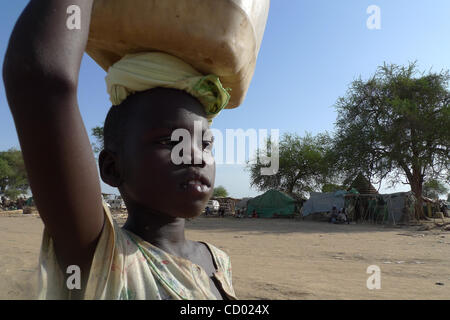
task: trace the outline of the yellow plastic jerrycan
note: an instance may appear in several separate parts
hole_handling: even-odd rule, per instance
[[[89,38],[86,51],[105,71],[126,54],[153,51],[161,51],[175,56],[185,61],[204,74],[212,73],[219,76],[224,86],[232,89],[230,102],[227,108],[234,108],[240,105],[244,99],[253,75],[269,12],[270,0],[95,0],[93,10]]]

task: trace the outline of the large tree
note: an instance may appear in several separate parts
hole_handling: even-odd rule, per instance
[[[277,173],[273,175],[261,175],[261,168],[266,166],[257,160],[246,165],[250,173],[251,185],[256,187],[261,191],[265,191],[271,189],[276,189],[291,194],[297,194],[305,197],[310,192],[320,190],[321,186],[330,180],[331,170],[331,138],[326,134],[322,134],[315,136],[308,134],[303,138],[296,134],[286,133],[281,138],[278,145],[279,159],[279,169]],[[259,159],[258,155],[267,150],[271,150],[272,141],[269,139],[265,150],[258,150],[256,159]]]
[[[219,186],[214,188],[213,197],[228,197],[228,193],[224,186]]]
[[[0,194],[8,197],[14,199],[19,195],[27,192],[29,188],[29,184],[23,159],[21,152],[15,149],[11,149],[7,151],[0,152]]]
[[[350,175],[361,171],[368,177],[379,181],[386,179],[394,184],[400,182],[409,184],[418,201],[416,203],[416,218],[424,217],[422,207],[422,192],[423,184],[426,179],[439,178],[449,181],[450,119],[450,94],[448,90],[449,73],[447,71],[423,73],[419,74],[415,62],[407,66],[385,65],[379,67],[375,75],[366,81],[359,79],[352,83],[346,96],[338,99],[337,104],[338,117],[336,125],[335,148],[338,155],[338,164]],[[401,181],[406,177],[406,182]]]

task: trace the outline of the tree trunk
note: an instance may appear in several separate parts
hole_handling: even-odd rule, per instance
[[[422,178],[418,172],[414,172],[413,175],[411,183],[411,188],[416,198],[415,207],[415,218],[418,220],[422,219],[426,219],[426,217],[423,211],[422,190]]]
[[[289,194],[293,194],[293,191],[295,184],[292,184],[288,186],[288,189],[286,193]]]

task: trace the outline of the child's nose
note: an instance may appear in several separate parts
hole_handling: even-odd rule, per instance
[[[197,144],[194,140],[191,145],[190,159],[189,164],[203,167],[207,164],[206,163],[204,159],[203,150],[203,146],[201,142]]]

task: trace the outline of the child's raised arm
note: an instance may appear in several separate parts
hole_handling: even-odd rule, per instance
[[[77,100],[77,88],[80,65],[87,41],[93,0],[31,0],[19,19],[13,31],[4,61],[3,74],[9,106],[14,118],[33,195],[38,209],[47,230],[53,239],[58,260],[63,268],[69,265],[79,265],[85,277],[90,264],[104,220],[99,179],[93,154],[86,130],[79,112]],[[81,28],[70,30],[67,26],[67,21],[71,16],[67,9],[73,4],[81,9]]]

